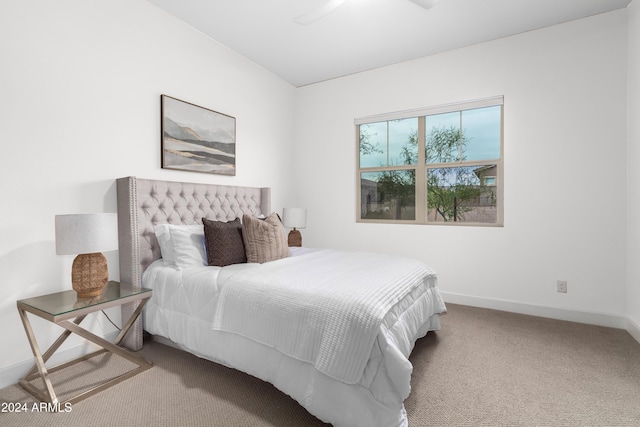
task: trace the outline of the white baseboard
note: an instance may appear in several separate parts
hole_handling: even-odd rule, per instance
[[[17,383],[34,365],[34,359],[32,358],[7,367],[0,368],[0,389]],[[52,356],[47,363],[47,367],[55,366],[97,350],[100,348],[96,345],[89,342],[85,342],[70,348],[61,350]],[[111,342],[115,340],[119,331],[114,331],[104,335],[103,338]]]
[[[557,308],[528,304],[507,300],[485,298],[445,292],[441,292],[443,298],[447,303],[473,306],[516,313],[581,323],[615,328],[629,330],[630,319],[622,315],[594,312],[583,311],[561,308]],[[630,332],[636,340],[640,341],[637,336]],[[640,329],[636,326],[636,331],[640,334]]]
[[[640,326],[634,322],[631,318],[627,317],[627,326],[626,330],[634,337],[636,341],[640,342]]]

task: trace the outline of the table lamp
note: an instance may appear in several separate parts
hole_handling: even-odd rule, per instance
[[[295,246],[300,247],[302,244],[301,234],[298,228],[305,228],[306,224],[307,210],[303,208],[283,208],[283,225],[288,228],[293,228],[288,235],[288,246]]]
[[[100,253],[118,249],[117,213],[99,213],[97,214],[83,214],[55,215],[56,254],[60,255],[77,254],[72,266],[72,287],[77,293],[78,298],[86,298],[101,295],[108,281],[108,270],[106,258]]]

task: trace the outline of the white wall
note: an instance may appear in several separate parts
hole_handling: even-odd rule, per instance
[[[640,114],[640,4],[639,0],[634,0],[628,8],[629,27],[628,46],[629,55],[628,60],[628,110],[627,114],[628,122],[627,165],[627,196],[628,202],[627,225],[627,313],[632,326],[630,330],[640,342],[640,207],[640,122]]]
[[[55,256],[53,218],[59,213],[114,212],[116,207],[114,178],[126,176],[239,185],[267,185],[273,187],[273,209],[295,205],[309,207],[309,223],[302,236],[306,245],[403,253],[424,259],[439,271],[441,287],[449,299],[493,306],[501,304],[542,315],[556,309],[601,314],[602,324],[626,315],[640,325],[640,230],[634,220],[640,212],[640,178],[636,165],[640,159],[638,112],[638,1],[629,8],[629,54],[627,50],[627,11],[620,11],[298,89],[296,89],[142,0],[8,0],[0,3],[0,148],[0,191],[4,199],[0,224],[0,324],[4,326],[0,365],[0,384],[32,358],[14,303],[18,299],[70,288],[71,256]],[[505,228],[373,225],[355,223],[355,153],[354,117],[493,96],[505,95]],[[160,170],[159,96],[163,93],[237,117],[237,177]],[[45,347],[59,331],[34,318],[35,329]],[[88,321],[98,334],[109,334],[113,329],[98,315]],[[118,279],[117,252],[108,253],[111,277]],[[568,294],[555,293],[556,279],[568,280]],[[630,96],[626,102],[627,58]]]
[[[582,320],[623,327],[625,311],[625,234],[626,212],[625,167],[626,133],[627,13],[622,10],[301,88],[298,92],[296,127],[296,177],[302,205],[309,207],[308,227],[303,231],[303,240],[310,245],[397,253],[418,257],[435,267],[448,300]],[[505,224],[503,228],[365,224],[355,224],[356,187],[354,118],[364,116],[488,97],[504,94]],[[568,280],[568,294],[556,293],[556,280]]]
[[[291,151],[295,88],[189,27],[144,0],[7,0],[0,2],[0,147],[0,192],[3,202],[0,211],[0,324],[3,328],[0,355],[0,387],[3,372],[33,358],[16,309],[16,299],[69,289],[72,256],[56,256],[54,244],[54,216],[60,213],[116,212],[115,178],[126,176],[235,185],[271,185],[274,211],[290,203]],[[237,176],[231,177],[164,170],[160,168],[160,94],[166,94],[237,117]],[[37,318],[32,322],[45,349],[60,331]],[[114,329],[100,316],[85,320],[97,333],[108,334]],[[118,279],[117,252],[107,253],[111,278]],[[118,320],[118,309],[109,311]]]

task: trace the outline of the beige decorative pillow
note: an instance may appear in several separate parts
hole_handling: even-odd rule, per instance
[[[263,220],[246,214],[243,217],[243,236],[246,254],[248,263],[262,263],[288,257],[290,254],[285,233],[284,227],[276,213],[273,213]]]

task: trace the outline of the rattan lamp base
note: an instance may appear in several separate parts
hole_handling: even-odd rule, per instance
[[[294,228],[293,228],[288,235],[288,246],[291,247],[300,247],[302,246],[302,242],[301,235],[300,231]]]
[[[86,298],[101,295],[108,281],[108,272],[107,261],[103,254],[99,253],[82,254],[78,255],[74,260],[72,267],[72,288],[76,291],[79,298]]]

